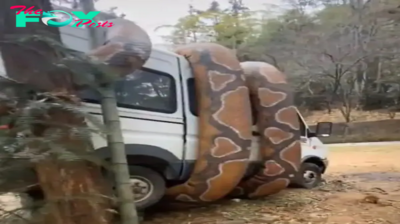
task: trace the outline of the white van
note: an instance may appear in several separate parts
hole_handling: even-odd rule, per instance
[[[171,52],[159,49],[153,49],[151,56],[142,69],[137,71],[116,83],[116,91],[123,134],[128,162],[130,166],[132,187],[137,198],[136,206],[141,210],[158,202],[163,195],[167,187],[186,181],[192,172],[197,156],[197,146],[198,122],[193,74],[188,62],[184,57]],[[308,188],[316,187],[321,180],[321,176],[327,168],[327,158],[328,148],[318,139],[317,134],[311,131],[299,112],[298,117],[301,127],[301,131],[303,166],[302,170],[304,177],[292,184]],[[91,91],[84,91],[79,95],[87,102],[84,110],[101,119],[101,111],[99,103],[99,97]],[[255,132],[251,156],[251,164],[245,177],[252,175],[256,171],[255,167],[260,164],[257,140],[257,132]],[[98,154],[105,159],[109,159],[111,155],[105,139],[99,136],[93,136],[93,142]],[[331,123],[320,123],[317,129],[326,136],[330,134]],[[322,126],[329,127],[322,131]]]

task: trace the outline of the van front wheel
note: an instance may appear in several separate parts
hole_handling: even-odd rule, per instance
[[[166,188],[166,184],[164,178],[157,172],[149,168],[141,166],[129,166],[130,177],[130,181],[131,187],[135,196],[135,204],[138,210],[142,210],[151,206],[155,204],[164,196]]]
[[[321,184],[322,178],[322,168],[317,165],[313,163],[303,163],[301,166],[299,177],[299,181],[298,179],[294,184],[294,186],[302,188],[311,189],[316,187]]]

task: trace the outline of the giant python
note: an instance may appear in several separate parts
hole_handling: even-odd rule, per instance
[[[207,43],[185,45],[175,50],[177,54],[185,56],[192,68],[196,82],[196,91],[199,113],[198,158],[191,176],[185,183],[171,187],[167,190],[165,198],[175,201],[194,204],[199,204],[216,201],[228,195],[241,196],[252,198],[262,197],[276,193],[287,187],[298,171],[301,157],[301,152],[298,117],[293,102],[293,94],[286,80],[286,76],[273,66],[263,62],[239,62],[233,51],[217,44]],[[107,31],[107,40],[105,44],[89,53],[90,56],[104,62],[120,76],[125,75],[142,66],[149,56],[151,48],[145,43],[150,43],[146,34],[132,22],[114,22],[115,26]],[[263,163],[262,167],[254,176],[247,180],[242,180],[249,163],[252,135],[253,113],[257,122],[260,141],[260,152]]]
[[[198,156],[193,172],[188,181],[180,185],[169,188],[166,193],[166,198],[189,203],[202,203],[216,201],[228,195],[257,198],[276,193],[287,187],[291,180],[296,177],[300,166],[301,152],[299,126],[296,110],[293,104],[293,95],[287,82],[285,75],[273,66],[263,62],[248,62],[240,63],[231,50],[216,44],[198,44],[188,45],[178,48],[175,52],[186,57],[192,68],[196,82],[196,91],[199,104],[199,133]],[[252,111],[257,121],[257,127],[260,134],[260,152],[263,163],[262,168],[250,179],[242,181],[249,162],[250,149],[252,134]]]

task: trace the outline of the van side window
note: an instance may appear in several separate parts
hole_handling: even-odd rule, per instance
[[[173,113],[177,110],[176,91],[175,83],[173,77],[165,73],[153,70],[143,68],[115,82],[115,88],[118,107],[119,107],[165,113]],[[94,103],[100,103],[100,96],[96,91],[90,90],[84,90],[78,94],[85,102]]]
[[[198,116],[197,103],[196,93],[195,88],[195,79],[193,78],[189,78],[187,81],[188,95],[189,103],[189,107],[190,111],[194,116]]]
[[[300,130],[300,132],[301,136],[305,137],[303,136],[307,137],[307,133],[306,126],[303,121],[303,118],[302,120],[299,114],[298,115]]]

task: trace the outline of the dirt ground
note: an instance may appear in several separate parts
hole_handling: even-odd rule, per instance
[[[312,190],[296,189],[288,189],[276,195],[260,200],[249,201],[235,199],[204,208],[198,208],[183,212],[166,212],[146,215],[144,224],[246,224],[281,223],[296,224],[300,223],[315,224],[385,224],[400,224],[400,145],[391,145],[389,146],[382,146],[332,147],[330,155],[330,165],[324,178],[326,182],[318,188]]]

